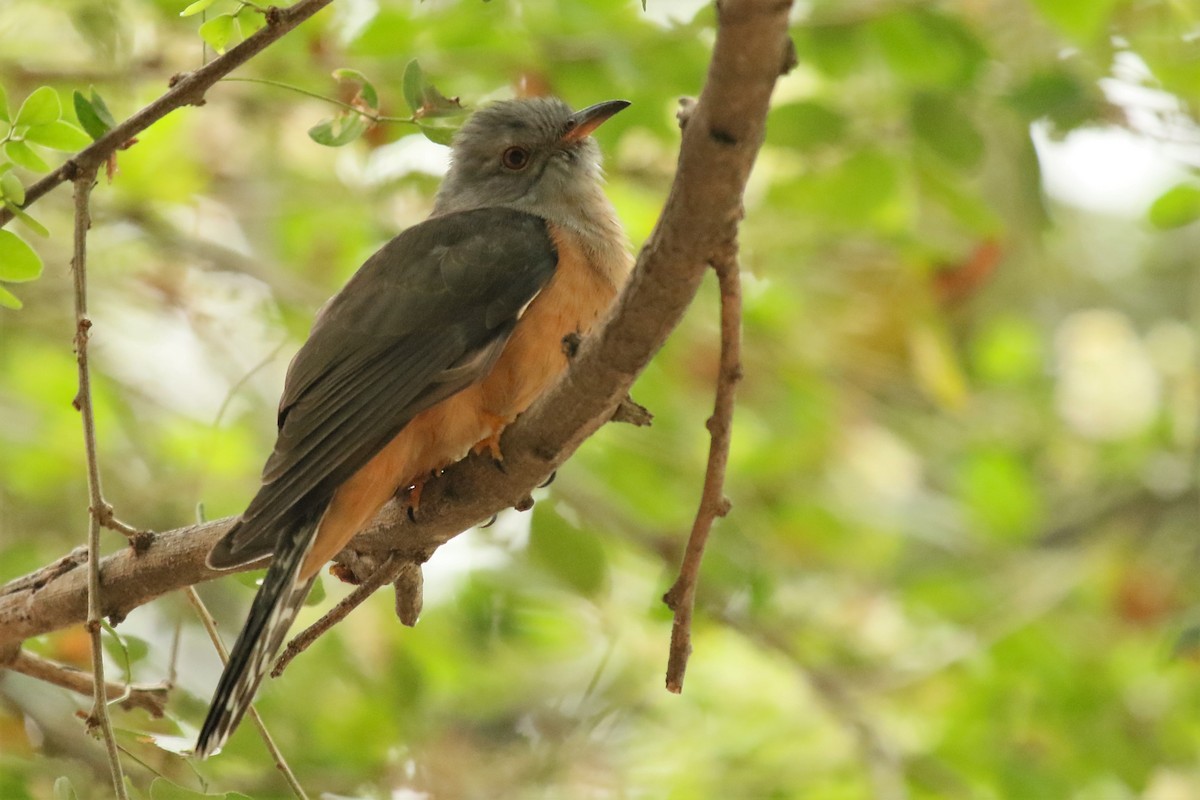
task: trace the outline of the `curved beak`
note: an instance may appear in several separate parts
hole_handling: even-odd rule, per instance
[[[593,105],[576,112],[569,117],[566,129],[560,141],[564,143],[572,143],[584,139],[603,123],[617,113],[630,105],[630,101],[620,100],[610,100]]]

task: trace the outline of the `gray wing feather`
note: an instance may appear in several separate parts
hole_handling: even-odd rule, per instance
[[[279,411],[279,437],[264,470],[262,487],[241,518],[209,555],[210,567],[225,568],[252,561],[272,551],[280,529],[293,517],[309,517],[323,509],[338,486],[355,473],[419,412],[484,377],[515,326],[517,315],[551,278],[558,259],[544,219],[507,209],[480,209],[432,218],[400,234],[372,256],[321,313],[309,338],[291,363]]]

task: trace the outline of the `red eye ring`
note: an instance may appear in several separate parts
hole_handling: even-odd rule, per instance
[[[529,162],[529,153],[528,149],[518,146],[513,146],[506,149],[501,156],[501,161],[504,167],[513,171],[519,171],[525,168]]]

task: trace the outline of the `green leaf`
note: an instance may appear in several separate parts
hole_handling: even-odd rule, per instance
[[[33,126],[45,124],[58,120],[61,116],[61,104],[57,93],[52,87],[42,86],[37,89],[26,98],[13,121],[14,126],[26,125]]]
[[[425,83],[422,70],[417,60],[413,59],[406,66],[403,74],[402,89],[405,100],[414,116],[422,105],[422,89]]]
[[[217,0],[197,0],[187,6],[184,10],[180,12],[179,16],[184,17],[195,15],[204,11],[214,4]]]
[[[0,84],[0,120],[7,122],[11,121],[8,108],[7,95],[4,87]]]
[[[223,54],[228,44],[239,35],[240,28],[236,16],[229,14],[222,14],[208,20],[200,26],[199,33],[203,40],[219,54]]]
[[[53,788],[53,796],[54,800],[77,800],[77,794],[70,780],[67,776],[60,776],[54,781]]]
[[[1154,227],[1165,230],[1182,227],[1200,219],[1200,187],[1192,183],[1181,183],[1167,190],[1152,203],[1148,214],[1149,220]]]
[[[149,796],[151,800],[199,800],[203,797],[207,800],[250,800],[247,796],[236,792],[225,792],[217,794],[211,794],[186,788],[161,777],[157,777],[151,783],[149,789]]]
[[[957,19],[923,7],[916,7],[885,14],[871,24],[871,29],[886,61],[896,75],[916,86],[964,87],[971,83],[985,62],[987,51],[975,36]]]
[[[56,150],[72,152],[84,149],[93,141],[84,131],[74,125],[63,120],[58,120],[47,124],[30,127],[25,137],[27,141]]]
[[[535,506],[529,541],[529,552],[532,559],[543,566],[548,572],[583,595],[594,596],[608,585],[608,569],[607,554],[599,537],[572,524],[559,512],[557,503],[544,501]]]
[[[115,121],[101,97],[92,88],[90,100],[77,90],[73,93],[73,102],[77,118],[81,126],[93,140],[98,140],[115,126]]]
[[[1094,39],[1103,32],[1118,0],[1033,0],[1033,4],[1041,15],[1064,32],[1078,40],[1087,41]]]
[[[913,129],[918,138],[940,156],[958,167],[969,168],[978,165],[984,153],[984,139],[972,121],[960,107],[958,98],[948,93],[919,93],[913,99],[911,114]]]
[[[789,147],[804,151],[843,142],[849,124],[844,116],[826,105],[811,101],[801,101],[772,109],[767,126],[767,142],[771,145]]]
[[[0,230],[0,280],[10,282],[23,282],[37,279],[42,273],[43,265],[40,257],[30,246],[14,233],[6,230]]]
[[[10,141],[5,144],[5,152],[9,159],[21,166],[36,172],[44,172],[49,171],[50,167],[29,145],[22,141]]]
[[[25,189],[19,178],[10,170],[6,170],[0,177],[0,196],[6,200],[17,206],[23,205],[25,201]]]
[[[359,114],[345,114],[337,117],[325,120],[313,126],[308,132],[309,137],[318,144],[331,147],[339,147],[354,141],[366,131],[369,125],[368,121]]]
[[[379,99],[376,89],[363,73],[357,70],[346,68],[340,68],[331,73],[335,80],[356,83],[359,87],[356,99],[360,98],[372,111],[379,111]]]
[[[44,238],[49,238],[49,230],[37,220],[25,211],[7,203],[5,204],[18,220],[34,233]]]
[[[23,303],[2,285],[0,285],[0,307],[3,307],[14,310],[19,310],[23,308]]]
[[[457,130],[457,128],[439,126],[422,124],[418,123],[419,128],[426,138],[435,143],[448,146],[450,145]]]

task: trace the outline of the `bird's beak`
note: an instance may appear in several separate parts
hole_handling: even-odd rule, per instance
[[[609,118],[630,105],[630,101],[620,100],[612,100],[593,105],[576,112],[569,117],[566,130],[561,139],[561,143],[570,143],[577,142],[585,138]]]

